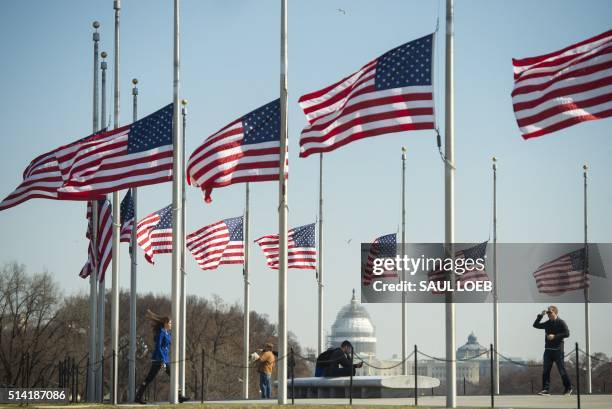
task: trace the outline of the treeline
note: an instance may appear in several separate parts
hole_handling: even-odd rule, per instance
[[[59,362],[68,357],[75,359],[79,369],[79,393],[84,396],[88,358],[89,306],[87,294],[63,296],[56,281],[49,272],[28,274],[24,266],[16,263],[2,265],[0,272],[0,385],[31,387],[57,386],[59,381]],[[228,304],[216,296],[210,299],[190,295],[187,299],[186,375],[186,393],[193,398],[200,398],[202,389],[206,399],[227,399],[238,398],[242,395],[243,375],[242,361],[243,327],[243,313],[240,305]],[[136,383],[140,382],[149,369],[151,351],[154,346],[153,331],[144,317],[147,308],[163,315],[171,315],[171,300],[163,295],[139,294],[137,301],[137,338]],[[119,364],[119,396],[121,401],[127,400],[129,331],[129,292],[120,292],[119,349],[116,356]],[[267,342],[277,343],[276,326],[270,322],[267,316],[250,311],[250,343],[252,352]],[[112,354],[110,347],[110,295],[107,290],[105,316],[105,360],[103,364],[105,383],[105,393],[108,397]],[[156,381],[157,391],[154,397],[164,401],[168,395],[168,377],[160,372]],[[249,369],[250,397],[259,394],[258,375],[254,369]],[[308,363],[301,359],[296,359],[295,376],[308,376],[312,371]],[[293,334],[289,334],[289,344],[297,355],[306,355],[309,351],[303,351]],[[202,358],[204,358],[204,372],[202,372]],[[154,398],[151,390],[148,397]]]
[[[536,393],[542,389],[542,362],[530,361],[529,362],[504,365],[500,367],[500,395],[522,395]],[[592,393],[612,393],[612,358],[600,352],[592,354]],[[491,385],[490,370],[485,373],[481,373],[478,384],[474,384],[457,376],[457,395],[490,395]],[[571,380],[575,393],[577,389],[576,358],[569,342],[566,346],[566,354],[565,367]],[[554,365],[551,372],[551,378],[550,393],[555,394],[561,394],[565,391],[557,369]],[[581,351],[579,361],[580,393],[586,393],[586,367],[585,356]],[[432,392],[437,395],[443,395],[445,391],[445,385],[442,381],[440,386]]]

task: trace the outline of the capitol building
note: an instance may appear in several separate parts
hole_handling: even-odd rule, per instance
[[[390,376],[402,374],[401,357],[395,355],[390,359],[378,359],[376,345],[377,344],[376,329],[367,310],[357,299],[354,290],[349,303],[340,309],[331,328],[331,332],[327,340],[328,347],[339,347],[344,340],[348,340],[353,344],[355,355],[355,362],[365,361],[363,367],[357,370],[357,375],[367,375]],[[468,337],[467,342],[458,348],[456,353],[457,365],[457,379],[473,383],[478,383],[481,376],[488,376],[490,369],[490,362],[489,349],[478,342],[476,335],[472,332]],[[444,383],[446,374],[446,361],[430,358],[428,359],[419,359],[417,365],[417,374],[436,378]],[[413,375],[414,361],[411,357],[408,366],[408,373]],[[511,358],[514,361],[524,363],[521,358]],[[502,361],[500,365],[504,366]]]

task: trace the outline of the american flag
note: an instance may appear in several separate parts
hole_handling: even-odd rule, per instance
[[[580,289],[589,288],[589,277],[585,270],[585,249],[583,248],[563,255],[542,265],[533,273],[538,289],[539,293],[558,293]]]
[[[130,243],[131,241],[132,230],[134,225],[134,203],[131,192],[131,189],[129,189],[126,194],[120,205],[120,217],[121,221],[120,238],[120,242],[125,242]]]
[[[244,258],[243,217],[229,218],[204,227],[190,234],[186,238],[186,245],[193,255],[201,269],[206,270],[213,270],[222,264],[244,264]]]
[[[96,265],[97,260],[99,264],[97,273],[99,282],[104,281],[105,273],[112,258],[112,206],[108,199],[98,200],[98,230],[97,235],[98,251],[98,255],[97,259],[94,256],[94,251],[92,237],[92,207],[91,202],[87,202],[87,212],[86,217],[88,221],[88,226],[86,236],[89,240],[88,251],[88,259],[79,274],[80,277],[85,278],[89,277]]]
[[[395,48],[365,65],[358,71],[330,86],[300,97],[299,103],[309,123],[302,132],[300,140],[300,157],[306,157],[314,153],[329,152],[358,139],[396,132],[427,129],[434,129],[434,114],[432,81],[433,59],[433,43],[434,35],[430,34]]]
[[[376,238],[371,244],[369,249],[368,256],[363,268],[362,284],[367,286],[370,285],[373,280],[377,278],[397,278],[398,276],[396,271],[386,271],[379,275],[373,275],[373,268],[374,260],[378,258],[382,259],[385,258],[395,258],[397,255],[397,234],[393,233]]]
[[[581,122],[612,116],[612,29],[594,37],[569,46],[561,50],[540,56],[521,59],[513,59],[514,73],[514,88],[512,94],[513,106],[518,124],[524,139],[533,138],[559,130]]]
[[[315,246],[315,223],[310,224],[294,228],[288,231],[288,268],[305,269],[316,269],[317,252]],[[263,251],[267,261],[267,265],[273,269],[278,269],[279,257],[279,238],[278,234],[274,234],[261,237],[255,241]]]
[[[490,281],[485,269],[480,269],[476,264],[471,268],[465,268],[465,272],[462,274],[455,272],[456,283],[477,282]],[[481,259],[485,260],[488,241],[464,250],[457,251],[455,255],[455,259],[470,259],[472,260]],[[443,269],[428,272],[428,280],[431,282],[441,282],[446,281],[449,273]],[[443,292],[433,291],[434,294],[439,294]]]
[[[172,180],[173,153],[172,136],[172,125],[173,105],[171,104],[129,125],[96,135],[90,139],[60,150],[55,153],[64,184],[58,190],[61,198],[74,200],[89,198],[93,196],[123,189],[160,183]]]
[[[202,189],[206,202],[210,202],[212,189],[236,183],[279,180],[280,144],[280,100],[277,99],[257,109],[234,121],[209,137],[191,154],[187,166],[187,182],[191,185]]]
[[[58,163],[55,155],[57,151],[62,150],[80,143],[93,137],[95,135],[90,136],[40,155],[33,160],[24,171],[22,175],[23,179],[22,183],[0,203],[0,211],[10,208],[31,199],[38,198],[52,199],[55,200],[61,199],[58,194],[58,189],[62,186],[63,182]],[[101,199],[103,196],[99,196],[94,199]]]
[[[172,253],[172,204],[147,216],[137,223],[137,244],[144,250],[145,258],[150,264],[154,264],[154,254]]]

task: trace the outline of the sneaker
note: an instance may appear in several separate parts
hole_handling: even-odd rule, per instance
[[[550,396],[550,392],[546,389],[544,389],[537,393],[537,395],[547,396]]]
[[[182,395],[180,396],[179,397],[179,403],[182,403],[190,400],[191,399],[187,396]]]
[[[573,390],[571,387],[567,389],[564,392],[564,396],[571,396],[573,391]]]
[[[138,403],[143,405],[147,404],[146,400],[142,397],[138,398],[138,396],[135,400],[135,403]]]

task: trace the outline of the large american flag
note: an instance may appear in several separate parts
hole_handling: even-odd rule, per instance
[[[71,199],[81,199],[123,189],[160,183],[172,180],[173,153],[172,136],[172,127],[173,105],[171,104],[129,125],[96,135],[90,139],[59,150],[55,154],[64,184],[58,189],[60,198]]]
[[[58,189],[62,186],[63,181],[57,160],[55,156],[56,152],[78,144],[91,138],[96,135],[90,135],[90,136],[40,155],[31,161],[23,173],[23,180],[19,186],[0,203],[0,211],[10,208],[31,199],[38,198],[52,199],[55,200],[61,199],[58,193]],[[101,195],[94,199],[102,199]]]
[[[612,29],[596,36],[569,46],[561,50],[540,56],[521,59],[513,59],[514,73],[514,88],[512,92],[513,105],[518,125],[525,139],[536,137],[562,129],[581,122],[609,117],[612,113]]]
[[[370,285],[373,280],[377,278],[397,278],[398,276],[396,271],[385,271],[379,275],[373,275],[373,268],[374,260],[378,258],[382,259],[387,258],[395,258],[397,255],[397,233],[392,234],[384,235],[377,238],[371,243],[368,253],[368,256],[363,268],[362,284],[367,286]]]
[[[244,258],[243,216],[226,219],[204,227],[190,234],[186,238],[186,245],[193,255],[200,268],[204,270],[211,270],[215,269],[222,264],[244,264]]]
[[[585,249],[583,248],[563,255],[540,266],[533,274],[539,293],[558,293],[587,288],[589,287],[589,276],[585,271]]]
[[[433,62],[433,33],[395,48],[367,64],[358,71],[334,84],[320,90],[301,96],[299,102],[309,123],[302,132],[300,140],[300,157],[306,157],[314,153],[329,152],[355,140],[395,132],[428,129],[434,129],[434,113],[432,80]]]
[[[317,252],[315,245],[315,223],[305,225],[288,230],[288,268],[305,269],[316,269]],[[278,269],[279,257],[279,234],[265,235],[255,241],[263,251],[267,261],[267,265],[273,269]]]
[[[236,183],[279,180],[280,144],[280,100],[277,99],[253,111],[234,121],[209,137],[191,154],[187,166],[187,182],[191,185],[202,189],[206,202],[210,202],[212,189]]]
[[[479,282],[490,281],[489,277],[484,268],[481,269],[476,265],[470,268],[465,268],[464,274],[455,273],[455,282],[463,284],[467,282]],[[457,251],[455,255],[455,259],[470,259],[472,260],[481,259],[485,260],[488,241],[464,250]],[[428,271],[428,281],[433,282],[442,282],[450,279],[449,273],[443,269]],[[443,292],[431,291],[435,294],[439,294]]]
[[[134,225],[134,203],[131,192],[131,189],[128,189],[126,194],[120,205],[120,217],[121,221],[120,236],[120,242],[124,242],[131,243],[132,230]]]
[[[97,277],[100,282],[104,281],[105,273],[112,258],[112,206],[108,199],[98,200],[98,230],[97,234],[98,252],[98,256],[94,258],[94,251],[92,237],[92,228],[93,224],[92,215],[92,206],[91,202],[87,202],[87,210],[86,217],[88,221],[88,225],[86,237],[89,241],[88,250],[88,259],[79,274],[80,277],[85,278],[89,277],[98,262],[98,266]]]
[[[144,250],[145,258],[150,264],[154,264],[154,254],[172,253],[172,204],[147,216],[137,223],[137,244]]]

